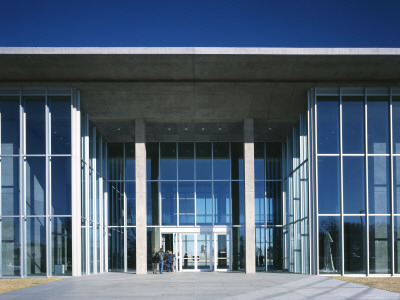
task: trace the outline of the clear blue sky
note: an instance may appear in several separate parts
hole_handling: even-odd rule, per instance
[[[181,0],[131,0],[97,1],[81,0],[32,0],[28,1],[10,0],[0,0],[0,46],[112,46],[193,47],[334,47],[400,47],[400,0],[329,0],[277,0],[273,1],[249,0]]]

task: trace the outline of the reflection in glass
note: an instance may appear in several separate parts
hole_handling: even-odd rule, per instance
[[[393,144],[393,153],[398,154],[400,154],[400,96],[396,96],[398,97],[392,97],[392,124]]]
[[[134,228],[127,228],[127,267],[128,271],[132,271],[136,270],[136,229]]]
[[[341,263],[340,256],[341,251],[340,244],[340,217],[328,216],[319,217],[319,273],[341,273]]]
[[[243,143],[236,142],[232,142],[231,145],[231,179],[234,180],[244,180],[243,169],[244,165],[243,164]]]
[[[345,273],[351,274],[352,273],[366,273],[366,254],[365,231],[365,216],[353,216],[349,217],[345,216],[344,219],[344,259]]]
[[[211,180],[212,174],[212,144],[210,143],[197,143],[195,144],[196,150],[196,179],[199,180]]]
[[[108,180],[122,180],[124,179],[123,174],[124,176],[124,169],[123,156],[124,158],[123,149],[123,143],[108,143]]]
[[[109,239],[108,244],[109,244],[108,259],[109,257],[108,266],[110,271],[117,272],[124,272],[124,228],[109,228],[109,236],[108,234]]]
[[[190,269],[194,269],[195,267],[195,258],[196,260],[195,254],[195,250],[194,235],[183,234],[182,237],[182,251],[183,255],[182,262],[182,269],[185,270]]]
[[[128,226],[132,225],[136,225],[136,195],[135,182],[126,182],[126,199],[127,219],[127,224]],[[151,191],[152,190],[148,191],[151,192]]]
[[[2,276],[21,276],[20,259],[20,227],[19,218],[5,218],[3,217],[0,222],[1,222],[1,254],[2,264],[1,266]]]
[[[147,185],[147,225],[159,225],[159,199],[158,186],[158,182],[149,182],[148,180]]]
[[[25,127],[26,133],[26,154],[46,154],[45,143],[45,101],[44,97],[24,97],[24,104],[26,123]]]
[[[398,274],[399,272],[400,274],[400,216],[394,216],[394,273]]]
[[[264,225],[265,223],[265,182],[263,181],[256,181],[255,184],[255,224],[258,225]]]
[[[177,185],[176,181],[172,182],[161,182],[161,194],[162,216],[162,220],[161,218],[162,225],[177,225]]]
[[[393,182],[394,188],[393,186],[394,192],[393,197],[394,209],[394,213],[399,214],[400,212],[400,157],[396,156],[394,157],[393,158]]]
[[[46,196],[45,192],[46,186],[46,171],[45,157],[26,157],[25,171],[26,193],[26,215],[45,215],[45,200]]]
[[[63,276],[68,275],[72,275],[72,245],[71,218],[61,217],[53,217],[51,221],[52,227],[51,258],[51,268],[52,275],[58,275]]]
[[[267,271],[282,270],[282,232],[281,228],[277,227],[270,227],[266,229],[266,251],[267,257],[266,261],[267,267]],[[306,265],[307,261],[303,260]]]
[[[267,217],[266,219],[267,225],[279,225],[283,223],[281,223],[282,215],[282,210],[281,187],[281,181],[266,181],[266,209]],[[305,206],[303,209],[307,209]]]
[[[160,176],[162,180],[176,180],[177,178],[177,174],[176,143],[161,143],[160,146]]]
[[[232,224],[235,225],[244,225],[244,181],[233,181],[231,182],[232,200]]]
[[[230,171],[229,148],[229,143],[223,142],[219,142],[217,143],[213,143],[213,164],[214,180],[229,180],[230,178]]]
[[[33,275],[46,275],[46,229],[45,218],[30,217],[25,220],[26,228],[26,255],[25,259],[26,265],[26,271],[28,276]]]
[[[49,107],[51,122],[51,154],[71,154],[71,97],[67,96],[59,97],[53,96],[49,96]]]
[[[364,157],[349,157],[345,156],[343,159],[343,205],[344,213],[350,214],[354,214],[365,213],[365,176]]]
[[[254,176],[255,180],[264,180],[265,178],[265,171],[264,166],[265,168],[264,153],[264,143],[258,142],[254,144]]]
[[[245,255],[245,238],[244,227],[233,227],[232,230],[232,253],[233,257],[232,262],[232,270],[239,271],[244,271],[246,266]]]
[[[20,107],[19,102],[19,97],[0,97],[0,103],[1,125],[1,155],[14,154],[19,154],[20,148],[20,135],[19,112]]]
[[[71,157],[51,157],[51,213],[57,215],[71,215]]]
[[[385,214],[390,213],[390,192],[389,161],[389,157],[381,156],[369,156],[368,159],[368,190],[369,208],[369,212],[373,214],[376,213],[381,214]]]
[[[320,214],[332,214],[340,212],[340,194],[339,161],[339,157],[323,157],[319,156],[318,159],[318,209]]]
[[[343,153],[354,154],[364,153],[364,97],[342,97],[342,141]]]
[[[179,182],[179,191],[178,189],[179,195],[179,225],[195,225],[195,210],[194,187],[194,181],[188,182]]]
[[[266,255],[266,242],[265,231],[266,231],[265,227],[256,227],[255,230],[256,241],[255,239],[256,247],[256,262],[255,260],[256,266],[256,271],[265,271],[267,262]]]
[[[230,222],[230,182],[220,182],[216,181],[218,182],[214,182],[214,225],[228,225]]]
[[[368,132],[368,153],[373,154],[383,154],[388,153],[389,149],[388,143],[389,137],[389,105],[388,100],[384,97],[368,97],[367,111],[368,120],[367,118]]]
[[[19,157],[1,157],[1,213],[3,216],[8,215],[19,215],[19,161]]]
[[[198,269],[210,269],[211,265],[211,248],[212,250],[211,243],[212,243],[211,234],[201,234],[197,235],[197,247],[198,265]]]
[[[158,180],[159,178],[159,144],[157,143],[146,143],[146,168],[147,180]]]
[[[109,225],[112,226],[122,226],[124,223],[123,217],[124,205],[124,186],[123,182],[109,182],[109,191],[108,189],[109,197]]]
[[[178,143],[178,172],[179,180],[194,180],[194,144],[192,143]]]
[[[267,142],[266,145],[266,180],[281,180],[281,169],[282,145],[281,143],[273,142]]]
[[[229,258],[230,247],[229,242],[229,235],[225,235],[219,234],[217,236],[217,269],[225,269],[229,270],[229,267],[231,262]]]
[[[135,143],[126,143],[125,146],[125,180],[135,180]]]
[[[319,154],[328,153],[334,154],[339,153],[339,97],[318,97],[317,102],[317,124],[318,128],[317,131],[318,152]]]
[[[391,273],[391,236],[390,221],[390,217],[382,216],[369,216],[369,263],[370,273],[381,274],[386,274]]]
[[[196,182],[196,211],[197,225],[211,225],[212,223],[212,182]]]

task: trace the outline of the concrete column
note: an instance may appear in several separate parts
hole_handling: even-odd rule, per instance
[[[135,121],[135,145],[136,189],[136,274],[147,274],[147,239],[146,218],[147,214],[146,209],[146,201],[147,197],[146,186],[146,153],[145,140],[146,136],[145,131],[145,122],[142,118]]]
[[[255,196],[254,173],[254,119],[244,119],[244,168],[245,190],[245,225],[246,267],[246,273],[250,274],[256,272],[255,261]]]

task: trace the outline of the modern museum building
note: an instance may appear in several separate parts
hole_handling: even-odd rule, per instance
[[[151,268],[151,255],[154,248],[172,251],[175,255],[175,269],[179,272],[286,272],[314,274],[374,276],[378,274],[393,276],[400,275],[400,49],[396,48],[0,48],[0,276],[7,277],[88,275],[105,272],[131,272],[145,275]]]

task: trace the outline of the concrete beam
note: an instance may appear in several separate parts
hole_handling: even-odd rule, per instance
[[[136,274],[147,274],[147,240],[146,217],[147,216],[146,209],[146,201],[147,197],[146,184],[146,156],[145,139],[146,135],[145,128],[145,122],[142,118],[135,121],[135,164],[136,168],[135,172],[136,178]]]
[[[252,274],[256,272],[255,263],[255,202],[254,167],[254,119],[244,119],[244,167],[245,189],[245,240],[246,270],[246,274]]]

